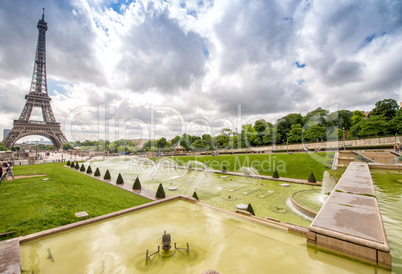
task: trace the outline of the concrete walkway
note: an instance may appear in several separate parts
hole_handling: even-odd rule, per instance
[[[10,274],[14,274],[21,273],[20,264],[20,255],[19,240],[17,237],[16,239],[12,239],[4,241],[0,243],[0,273]]]
[[[379,207],[375,194],[373,183],[368,165],[366,163],[352,162],[347,169],[327,200],[310,226],[307,240],[308,244],[319,248],[343,254],[387,268],[391,270],[391,257]]]

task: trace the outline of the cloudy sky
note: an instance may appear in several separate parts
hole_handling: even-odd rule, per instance
[[[157,138],[164,136],[170,139],[185,132],[192,135],[215,134],[222,128],[239,129],[242,125],[263,118],[270,122],[290,113],[306,113],[320,106],[328,109],[371,110],[377,100],[392,98],[402,102],[402,0],[333,1],[293,0],[260,1],[248,0],[161,1],[103,0],[0,0],[0,130],[12,127],[13,120],[18,118],[25,104],[24,96],[30,88],[38,31],[36,25],[45,7],[45,19],[48,23],[47,40],[47,77],[49,93],[54,113],[69,141],[77,140]],[[40,109],[35,109],[30,120],[38,120],[41,115]]]

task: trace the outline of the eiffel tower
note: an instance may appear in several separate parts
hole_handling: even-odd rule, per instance
[[[46,72],[46,32],[48,28],[44,18],[44,8],[43,10],[42,19],[38,22],[37,27],[39,31],[36,50],[34,69],[29,93],[25,95],[26,103],[18,120],[14,120],[13,128],[6,136],[3,141],[4,145],[9,148],[13,146],[17,140],[30,135],[39,135],[47,138],[51,140],[56,150],[59,150],[63,144],[68,142],[65,136],[61,130],[60,123],[57,123],[50,104],[51,99],[48,94]],[[34,107],[41,108],[42,112],[43,121],[31,121],[30,118]]]

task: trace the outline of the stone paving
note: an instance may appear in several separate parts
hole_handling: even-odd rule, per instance
[[[309,228],[308,239],[309,244],[317,247],[344,254],[388,268],[391,268],[391,257],[379,207],[375,194],[374,187],[370,172],[367,164],[359,162],[351,162],[349,166],[322,208],[312,223]]]

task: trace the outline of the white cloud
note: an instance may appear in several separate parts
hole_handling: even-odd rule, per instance
[[[247,1],[243,0],[201,1],[119,1],[83,0],[59,1],[40,1],[4,0],[0,5],[0,34],[4,39],[0,46],[0,112],[3,118],[0,124],[1,128],[11,128],[13,119],[18,118],[24,104],[24,94],[29,90],[37,36],[36,24],[41,15],[42,4],[46,9],[45,17],[49,27],[47,34],[47,73],[52,85],[52,104],[56,118],[63,126],[74,111],[87,108],[92,111],[78,114],[73,120],[72,139],[97,139],[107,131],[99,120],[99,110],[105,107],[105,118],[110,128],[109,138],[114,138],[120,120],[126,128],[122,134],[126,139],[149,136],[152,109],[166,107],[177,110],[157,112],[155,134],[157,138],[163,136],[170,138],[181,133],[182,127],[178,112],[191,132],[216,132],[225,125],[218,119],[225,119],[237,128],[238,105],[241,105],[243,123],[263,118],[271,122],[289,113],[306,113],[320,106],[325,107],[337,104],[344,109],[372,108],[376,101],[388,98],[402,99],[402,54],[402,4],[398,1],[365,1],[359,2],[329,1]],[[296,62],[305,66],[297,67]]]

